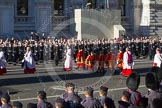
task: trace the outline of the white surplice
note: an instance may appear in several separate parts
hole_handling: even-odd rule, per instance
[[[0,51],[0,68],[3,69],[1,68],[6,68],[7,64],[4,54],[4,52],[2,51]]]
[[[25,60],[24,65],[24,69],[28,68],[31,69],[35,68],[35,62],[31,51],[27,52],[29,53],[26,52],[24,58],[24,62]]]
[[[72,55],[71,57],[72,53],[71,55],[71,49],[68,49],[65,56],[66,58],[64,65],[64,68],[72,68]]]

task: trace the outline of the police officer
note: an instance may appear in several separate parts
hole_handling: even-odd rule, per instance
[[[2,103],[1,108],[12,108],[11,104],[10,103],[10,95],[9,97],[8,93],[4,93],[3,95],[2,93],[1,102]]]
[[[19,101],[14,101],[13,104],[13,108],[23,108],[23,104]]]
[[[37,108],[53,108],[52,103],[51,105],[48,101],[47,103],[46,92],[44,91],[39,91],[37,95],[37,100],[38,100],[37,104]]]
[[[82,100],[80,97],[81,96],[79,96],[74,92],[75,86],[74,84],[70,83],[69,82],[67,89],[67,97],[65,98],[65,102],[67,102],[70,106],[70,108],[79,108],[81,106],[80,103]]]
[[[86,98],[81,102],[81,105],[85,108],[102,108],[102,107],[99,101],[94,98],[93,96],[93,92],[94,90],[90,87],[86,87],[84,93],[84,94]]]
[[[115,108],[114,102],[111,98],[107,97],[108,89],[109,88],[105,86],[101,86],[100,88],[99,95],[100,96],[98,100],[99,100],[103,108],[105,104],[107,106],[105,107],[111,108]]]

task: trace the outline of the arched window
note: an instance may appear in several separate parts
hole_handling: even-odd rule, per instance
[[[17,15],[20,16],[27,16],[28,14],[28,0],[17,0]]]

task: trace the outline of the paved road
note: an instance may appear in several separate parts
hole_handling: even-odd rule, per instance
[[[37,73],[33,74],[23,74],[23,69],[21,69],[20,65],[16,66],[8,65],[7,69],[8,73],[0,77],[1,90],[10,92],[10,94],[12,101],[18,100],[23,102],[23,103],[26,107],[26,103],[31,102],[36,102],[36,95],[37,91],[41,90],[45,90],[46,91],[48,96],[48,100],[53,103],[54,103],[55,97],[63,93],[63,86],[65,82],[71,82],[75,84],[76,84],[79,94],[84,97],[82,92],[83,88],[90,85],[91,86],[95,88],[95,97],[99,96],[98,95],[98,88],[103,84],[108,86],[109,88],[109,96],[116,100],[115,102],[120,99],[123,90],[126,89],[125,80],[126,82],[126,77],[122,77],[119,75],[112,75],[113,71],[109,70],[108,70],[104,73],[91,73],[86,71],[81,70],[79,71],[75,69],[72,71],[64,72],[62,68],[64,64],[60,63],[58,67],[54,66],[52,62],[50,63],[42,63],[38,65],[37,66]],[[141,81],[139,90],[144,96],[146,89],[144,85],[144,78],[146,73],[150,71],[150,67],[152,66],[152,62],[146,59],[144,60],[136,60],[135,63],[134,67],[134,71],[139,72],[141,76]]]

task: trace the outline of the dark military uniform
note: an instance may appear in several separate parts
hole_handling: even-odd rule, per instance
[[[14,64],[15,66],[18,59],[18,49],[17,45],[14,45],[12,48],[12,61]]]
[[[142,97],[140,92],[137,91],[138,87],[140,83],[140,75],[136,73],[133,73],[127,78],[126,83],[126,84],[129,89],[127,91],[131,94],[130,101],[131,104],[137,106],[139,105],[139,102],[141,98]]]
[[[110,106],[107,108],[115,108],[115,106],[114,102],[111,98],[104,96],[100,97],[99,97],[98,101],[99,99],[100,102],[103,108],[105,103],[107,105]]]
[[[85,108],[102,108],[101,104],[97,99],[93,98],[93,89],[91,87],[87,87],[85,90],[85,92],[87,92],[89,94],[89,96],[84,99],[81,103],[81,105]],[[90,93],[91,95],[90,97]]]
[[[7,47],[8,53],[8,57],[7,62],[12,62],[12,48],[11,44]]]
[[[46,98],[47,100],[46,96],[46,93],[43,91],[39,91],[38,94],[39,100],[37,104],[37,108],[53,108],[52,104],[48,102],[47,102]]]
[[[148,108],[153,108],[153,100],[157,98],[162,99],[162,95],[157,91],[159,88],[159,82],[157,76],[153,73],[148,73],[145,78],[145,80],[146,84],[145,84],[148,89],[149,89],[147,94],[146,95],[147,99],[148,97]]]
[[[21,45],[17,48],[19,48],[19,61],[21,61],[23,59],[25,51],[24,46]]]
[[[62,44],[61,44],[58,46],[59,50],[59,60],[62,60],[63,58],[64,48]]]
[[[73,108],[78,108],[80,105],[81,100],[80,96],[76,95],[78,94],[72,93],[68,93],[66,99],[65,97],[65,102],[69,103],[70,107]]]
[[[47,62],[49,59],[49,47],[46,43],[44,46],[44,60]]]
[[[102,108],[102,107],[99,101],[92,97],[86,97],[86,99],[84,99],[81,103],[81,105],[85,108]]]
[[[54,59],[54,49],[53,44],[49,44],[49,59],[52,60]]]
[[[39,60],[42,61],[44,60],[44,45],[40,44],[39,47]]]
[[[74,49],[73,56],[74,60],[76,60],[76,56],[78,51],[78,46],[79,48],[78,44],[76,44],[74,45]]]
[[[150,42],[149,45],[149,59],[152,60],[154,55],[154,47],[152,46],[154,46],[152,42]]]
[[[135,54],[136,58],[139,58],[141,54],[141,44],[142,43],[138,42],[134,44],[136,45],[136,50]]]
[[[36,63],[38,63],[40,57],[39,56],[39,46],[37,45],[35,45],[34,48],[33,56]]]
[[[54,50],[54,57],[55,65],[58,65],[60,58],[60,50],[58,45],[55,45]]]

